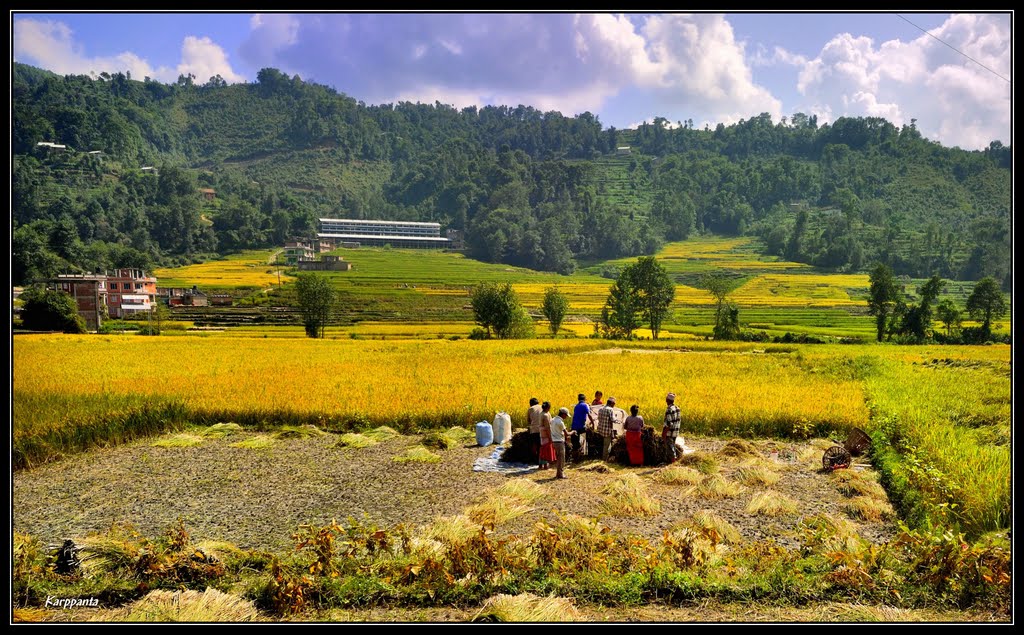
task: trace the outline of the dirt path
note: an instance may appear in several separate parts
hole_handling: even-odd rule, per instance
[[[457,515],[511,477],[471,471],[474,460],[490,453],[493,448],[463,447],[437,451],[444,459],[436,464],[395,462],[392,458],[418,443],[420,437],[401,437],[369,448],[336,449],[334,436],[281,440],[269,449],[257,450],[234,447],[230,443],[255,435],[248,432],[222,439],[207,439],[198,447],[154,448],[152,439],[110,449],[90,452],[38,468],[13,474],[13,530],[35,535],[52,544],[108,528],[112,523],[129,522],[147,536],[156,536],[181,517],[196,539],[226,540],[248,549],[286,550],[299,523],[321,523],[353,517],[384,526],[400,523],[426,524],[441,516]],[[820,454],[808,445],[773,444],[784,456],[811,455],[804,463],[783,461],[776,471],[783,477],[772,489],[798,502],[796,515],[769,517],[746,513],[745,508],[756,488],[748,488],[733,498],[711,500],[686,492],[686,486],[659,484],[652,479],[656,468],[621,468],[640,475],[661,504],[661,512],[649,519],[602,516],[603,488],[617,476],[618,468],[606,474],[569,468],[569,481],[554,481],[553,471],[528,473],[525,477],[540,483],[549,495],[536,502],[534,511],[500,528],[508,532],[529,532],[538,517],[554,518],[556,511],[600,518],[614,530],[657,539],[664,530],[689,519],[697,510],[711,509],[734,525],[746,540],[773,538],[783,545],[797,545],[796,523],[802,516],[825,513],[851,519],[844,509],[848,501],[837,489],[834,476],[818,472]],[[862,536],[877,542],[894,533],[893,524],[855,521]],[[686,438],[689,445],[705,452],[715,452],[725,444],[719,440]],[[724,457],[719,459],[721,475],[733,480],[742,463]],[[769,442],[763,442],[764,457],[768,457]]]

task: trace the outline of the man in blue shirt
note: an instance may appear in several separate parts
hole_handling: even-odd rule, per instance
[[[578,395],[578,403],[574,408],[571,426],[572,433],[572,458],[574,462],[577,462],[583,457],[587,456],[586,435],[586,430],[591,410],[589,405],[586,402],[586,396],[582,393]]]

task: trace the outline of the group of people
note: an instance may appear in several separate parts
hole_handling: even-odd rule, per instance
[[[579,455],[587,455],[587,432],[593,430],[602,438],[602,459],[608,461],[613,443],[622,427],[631,465],[642,465],[644,461],[643,454],[642,433],[646,425],[637,405],[631,405],[629,417],[622,409],[616,407],[616,398],[610,396],[605,404],[602,391],[596,391],[593,401],[588,405],[586,396],[580,392],[568,426],[569,409],[564,407],[559,409],[556,416],[550,415],[551,403],[546,401],[542,403],[536,398],[531,398],[527,419],[540,470],[547,470],[553,462],[556,469],[556,478],[565,479],[564,469],[567,443],[571,443],[573,452]],[[675,393],[667,393],[666,398],[666,409],[661,436],[662,442],[670,446],[674,460],[679,458],[679,449],[676,444],[679,433],[681,420],[679,407],[675,405]]]

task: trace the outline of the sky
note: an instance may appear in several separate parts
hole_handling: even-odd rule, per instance
[[[192,73],[200,84],[217,74],[230,83],[255,81],[260,68],[271,67],[331,87],[367,104],[438,101],[455,107],[521,104],[570,116],[589,111],[606,127],[631,128],[660,116],[675,125],[690,120],[698,127],[730,124],[767,112],[775,123],[798,112],[816,116],[821,124],[846,116],[881,116],[898,126],[915,124],[923,135],[946,146],[983,150],[993,140],[1012,145],[1012,13],[650,13],[63,13],[11,12],[13,60],[66,75],[129,71],[132,78],[174,82],[180,74]]]

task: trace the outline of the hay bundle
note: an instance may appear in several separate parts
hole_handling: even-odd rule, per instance
[[[721,455],[736,458],[743,458],[760,457],[761,453],[753,443],[742,439],[733,439],[726,443],[724,447],[717,452]]]
[[[464,428],[454,426],[446,430],[432,431],[426,434],[423,440],[423,444],[428,447],[433,447],[444,450],[465,445],[472,441],[475,446],[475,437],[474,433]]]
[[[581,615],[569,599],[555,597],[541,597],[526,593],[514,596],[510,595],[497,595],[487,600],[479,612],[472,618],[473,622],[572,622],[581,620]]]
[[[236,423],[217,423],[202,430],[199,434],[204,437],[221,438],[242,432],[243,430],[242,426]]]
[[[643,448],[645,466],[654,466],[667,464],[673,462],[674,456],[671,446],[662,440],[660,434],[656,434],[652,428],[645,427],[641,434],[641,440]],[[621,436],[614,441],[610,452],[611,460],[624,465],[630,465],[625,438]]]
[[[539,459],[533,445],[533,439],[531,435],[527,430],[513,434],[509,446],[503,454],[500,460],[506,462],[510,462],[536,464]]]
[[[180,591],[160,590],[152,591],[144,597],[122,608],[100,611],[88,621],[135,622],[249,622],[259,620],[259,615],[252,603],[240,597],[224,593],[212,588],[207,588],[205,592],[188,590]]]
[[[300,426],[287,425],[283,426],[272,434],[272,437],[276,439],[304,439],[314,437],[325,436],[327,433],[323,431],[316,426],[311,424],[304,424]]]

